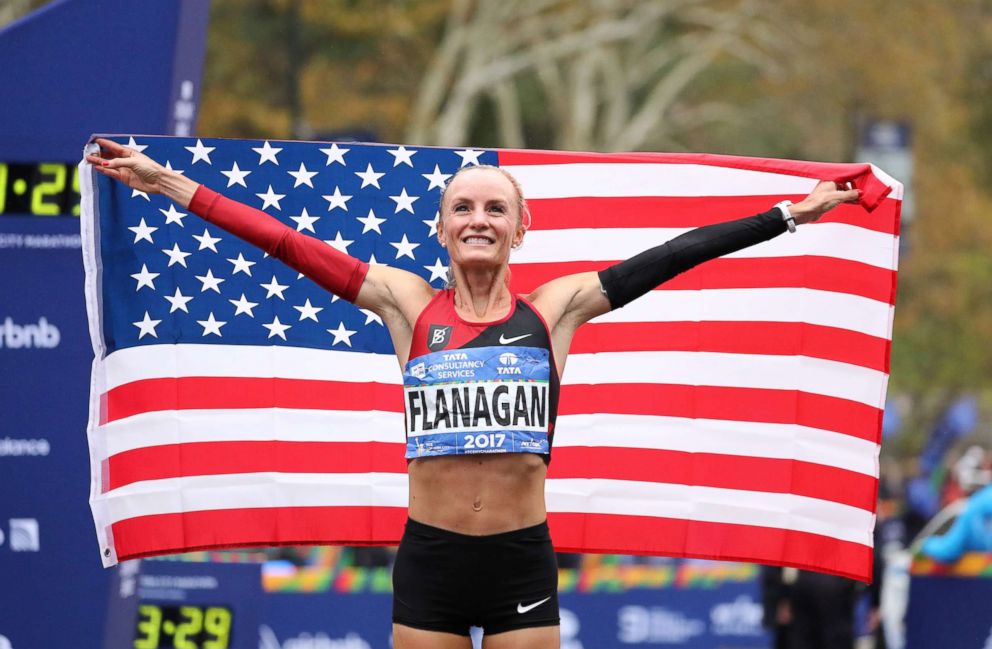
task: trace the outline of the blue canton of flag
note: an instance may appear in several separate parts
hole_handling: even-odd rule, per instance
[[[183,210],[164,197],[148,195],[101,177],[98,186],[104,293],[132,294],[132,299],[104,302],[104,333],[108,354],[119,348],[165,343],[274,345],[391,353],[392,344],[380,318],[370,311],[357,309],[253,246]],[[445,283],[448,259],[435,237],[440,192],[448,177],[467,164],[497,164],[495,152],[362,144],[332,144],[206,139],[152,138],[117,140],[233,199],[261,209],[289,226],[369,264],[385,264],[418,273],[438,288]],[[107,221],[121,217],[124,227]]]

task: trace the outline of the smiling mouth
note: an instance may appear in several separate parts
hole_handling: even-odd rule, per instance
[[[471,236],[463,238],[464,243],[476,245],[481,244],[488,245],[493,243],[494,241],[488,237],[480,236]]]

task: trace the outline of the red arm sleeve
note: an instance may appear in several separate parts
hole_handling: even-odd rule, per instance
[[[227,198],[200,184],[189,205],[190,211],[246,241],[262,249],[308,277],[327,290],[350,302],[355,300],[369,268],[368,264],[343,253],[315,238],[307,236],[280,222],[264,212]]]

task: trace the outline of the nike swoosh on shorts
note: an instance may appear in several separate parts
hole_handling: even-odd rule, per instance
[[[520,614],[526,613],[540,605],[550,600],[551,598],[550,596],[546,598],[532,604],[526,605],[526,606],[522,603],[518,603],[517,612]]]

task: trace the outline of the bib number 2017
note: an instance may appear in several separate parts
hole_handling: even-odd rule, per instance
[[[473,435],[464,435],[465,449],[475,449],[498,448],[502,447],[506,437],[504,433],[482,433]]]

